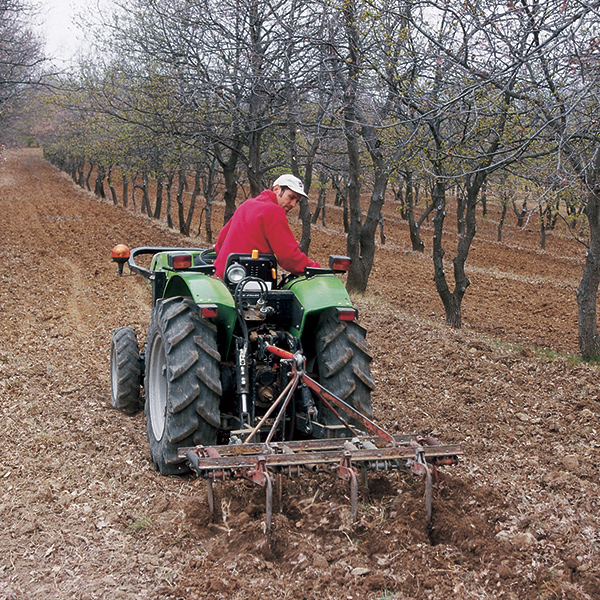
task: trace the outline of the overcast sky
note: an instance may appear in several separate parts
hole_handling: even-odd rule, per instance
[[[64,61],[74,57],[83,44],[83,34],[76,26],[78,14],[85,11],[85,9],[95,4],[94,0],[41,0],[38,4],[40,11],[41,29],[46,41],[46,52],[48,56]]]

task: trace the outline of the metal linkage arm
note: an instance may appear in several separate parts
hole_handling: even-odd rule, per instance
[[[292,361],[292,368],[299,373],[302,381],[315,393],[340,421],[345,426],[350,430],[353,435],[360,435],[339,413],[334,406],[342,410],[365,427],[367,431],[379,437],[389,443],[395,444],[393,436],[370,420],[361,413],[326,389],[307,375],[304,368],[306,359],[303,355],[298,352],[295,354],[277,347],[269,345],[265,349],[273,354],[281,358]]]

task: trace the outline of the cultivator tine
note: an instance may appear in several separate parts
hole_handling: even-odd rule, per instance
[[[214,516],[214,501],[213,482],[213,478],[209,476],[206,480],[206,485],[207,499],[211,516],[211,521]]]
[[[437,481],[437,468],[433,465],[429,465],[425,457],[425,448],[416,441],[415,450],[415,460],[410,462],[410,471],[416,474],[425,476],[425,501],[427,518],[428,524],[431,520],[432,512],[433,478],[432,471],[435,473]],[[436,445],[439,445],[435,439]]]
[[[358,509],[358,487],[357,470],[352,464],[351,453],[348,451],[344,451],[341,461],[336,470],[337,477],[341,479],[349,481],[350,485],[351,515],[351,522],[356,524]]]
[[[273,490],[273,476],[269,471],[266,464],[266,458],[263,456],[258,456],[255,468],[245,469],[241,470],[241,476],[261,486],[265,487],[265,534],[270,537],[272,526]]]
[[[358,485],[356,472],[354,469],[351,473],[351,479],[350,483],[351,487],[351,513],[352,523],[356,523],[358,519]]]
[[[272,524],[272,507],[273,487],[273,483],[272,478],[269,474],[266,478],[266,489],[265,530],[267,536],[271,536]]]
[[[430,523],[432,514],[432,502],[433,486],[431,472],[431,470],[426,463],[425,465],[426,475],[426,481],[425,502],[426,506],[427,522]]]
[[[282,499],[283,477],[282,473],[277,473],[276,476],[276,481],[278,501],[279,511],[281,513],[283,512]]]

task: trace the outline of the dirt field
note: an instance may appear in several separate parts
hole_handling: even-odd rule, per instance
[[[387,600],[420,599],[596,599],[600,597],[599,370],[569,358],[577,352],[576,288],[583,268],[583,249],[566,235],[549,234],[546,251],[541,253],[536,229],[516,230],[513,217],[505,227],[503,244],[497,243],[494,208],[480,224],[467,267],[472,283],[464,302],[465,328],[448,330],[432,278],[430,231],[425,229],[426,254],[411,253],[407,228],[392,205],[386,207],[386,244],[379,251],[368,294],[356,300],[374,358],[372,369],[377,387],[373,401],[377,421],[394,432],[433,432],[445,443],[461,443],[465,454],[459,466],[445,468],[435,493],[432,527],[426,527],[422,480],[403,474],[374,476],[360,493],[359,524],[349,529],[348,489],[343,483],[315,476],[285,482],[282,513],[275,516],[273,544],[265,543],[263,490],[244,483],[216,485],[219,520],[210,524],[202,480],[160,477],[149,463],[143,414],[130,418],[109,408],[109,343],[112,328],[132,324],[144,342],[151,297],[140,278],[117,279],[109,256],[112,245],[175,245],[191,243],[160,224],[93,197],[41,159],[38,150],[6,151],[0,162],[0,411],[4,433],[0,449],[0,599],[295,599]],[[346,253],[337,212],[328,208],[328,230],[316,225],[310,254],[324,262],[329,253]],[[447,258],[452,258],[452,240],[449,236]]]

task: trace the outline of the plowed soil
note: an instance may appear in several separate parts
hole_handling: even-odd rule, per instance
[[[111,409],[109,398],[109,347],[112,328],[132,324],[144,344],[151,296],[140,277],[117,278],[109,258],[112,245],[204,245],[201,239],[184,238],[155,221],[92,196],[46,162],[37,150],[5,151],[0,168],[0,410],[2,425],[0,460],[0,598],[19,599],[335,599],[596,599],[600,597],[599,368],[577,362],[577,317],[575,293],[583,267],[584,249],[563,232],[549,234],[545,252],[539,250],[539,234],[533,221],[520,231],[509,217],[501,244],[496,241],[498,210],[494,205],[480,225],[467,265],[472,284],[464,300],[464,329],[449,330],[432,279],[430,227],[424,226],[425,255],[411,252],[407,228],[392,202],[385,208],[386,243],[379,248],[367,295],[354,299],[368,333],[376,389],[373,398],[376,420],[393,433],[432,432],[444,443],[461,443],[465,455],[458,466],[443,468],[434,494],[432,523],[425,519],[424,482],[416,476],[394,473],[373,475],[359,494],[359,523],[351,527],[347,484],[319,475],[284,481],[281,512],[275,515],[273,540],[264,538],[264,490],[246,483],[217,484],[217,517],[210,521],[203,482],[190,476],[166,478],[154,471],[148,456],[144,414],[128,417]],[[339,210],[328,206],[328,227],[314,226],[310,255],[324,263],[329,253],[346,253]],[[449,260],[456,242],[451,232],[446,241]],[[217,210],[214,227],[223,219]]]

